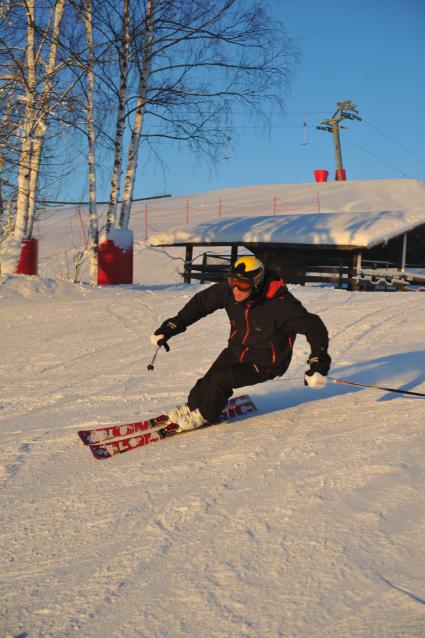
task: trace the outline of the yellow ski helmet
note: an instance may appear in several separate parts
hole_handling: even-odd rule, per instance
[[[260,287],[264,279],[265,273],[265,268],[262,262],[254,256],[243,256],[236,261],[232,266],[228,277],[230,286],[232,283],[232,279],[235,283],[247,284],[247,287],[250,287],[256,290]]]

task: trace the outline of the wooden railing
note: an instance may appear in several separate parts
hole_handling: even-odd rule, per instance
[[[360,270],[356,266],[356,259],[351,256],[343,258],[314,257],[308,256],[301,262],[287,257],[281,265],[273,263],[272,268],[281,274],[287,284],[299,284],[316,283],[331,284],[338,288],[352,290],[407,290],[413,287],[425,290],[425,276],[413,273],[399,272],[394,265],[388,262],[362,261]],[[236,246],[232,246],[232,254],[221,254],[206,252],[202,255],[202,261],[192,260],[192,247],[188,245],[183,275],[185,283],[189,283],[193,280],[198,280],[202,283],[223,281],[226,277],[232,262],[236,260],[238,255]]]

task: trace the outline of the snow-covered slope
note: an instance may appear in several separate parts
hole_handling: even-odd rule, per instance
[[[224,346],[228,332],[226,316],[219,311],[170,341],[171,353],[160,352],[153,372],[146,371],[153,352],[148,337],[163,319],[175,313],[199,287],[179,285],[178,262],[150,248],[136,236],[137,285],[97,289],[58,281],[53,268],[56,245],[45,239],[44,278],[4,276],[0,280],[1,381],[0,420],[2,443],[0,451],[1,505],[0,636],[38,638],[125,638],[422,638],[425,634],[425,399],[331,384],[322,392],[304,388],[302,378],[309,347],[303,337],[297,339],[293,363],[284,377],[248,390],[259,408],[256,416],[191,433],[102,462],[96,462],[75,434],[80,427],[155,415],[185,399],[187,391]],[[290,288],[311,311],[321,314],[331,333],[332,376],[425,392],[425,293],[356,293],[316,287]]]
[[[378,215],[378,223],[374,224],[374,237],[389,237],[394,232],[400,232],[423,218],[425,210],[425,183],[414,180],[405,179],[401,180],[370,180],[301,184],[277,184],[219,190],[187,196],[135,202],[132,209],[131,226],[134,232],[135,248],[134,281],[147,283],[146,277],[150,278],[151,268],[146,269],[144,260],[139,258],[146,239],[150,239],[153,235],[167,233],[171,227],[188,227],[207,222],[223,222],[226,228],[226,219],[237,217],[289,214],[294,215],[319,212],[326,213],[344,213],[346,219],[356,219],[356,213],[367,211]],[[88,213],[85,206],[64,206],[57,211],[47,210],[41,213],[41,222],[36,225],[35,235],[39,240],[40,268],[40,276],[68,278],[74,275],[73,258],[85,245],[87,238]],[[352,223],[343,229],[350,242],[354,240]],[[380,215],[384,211],[394,211],[391,218],[379,223]],[[184,254],[181,248],[170,254],[182,260]],[[85,264],[81,271],[82,280],[89,278]],[[372,232],[370,222],[364,231],[368,235]],[[154,272],[162,277],[162,267]],[[174,262],[174,271],[177,271],[178,262]],[[165,274],[168,282],[169,268]],[[319,230],[323,238],[323,229]]]

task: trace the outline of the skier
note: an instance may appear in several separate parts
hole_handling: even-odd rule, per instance
[[[188,326],[218,309],[225,309],[231,323],[228,344],[204,376],[198,380],[188,395],[187,404],[174,408],[168,415],[171,421],[178,424],[180,431],[191,430],[206,424],[216,422],[234,389],[267,381],[285,373],[290,363],[296,334],[304,334],[312,350],[308,360],[309,369],[305,372],[304,383],[311,387],[324,387],[331,360],[328,354],[328,331],[319,316],[309,313],[303,306],[288,290],[282,279],[265,270],[263,263],[254,256],[245,256],[238,259],[232,266],[226,281],[215,284],[198,293],[173,317],[164,321],[151,337],[151,344],[169,349],[167,342],[172,337],[185,331]]]

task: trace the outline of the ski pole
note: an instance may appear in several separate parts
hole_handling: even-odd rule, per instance
[[[377,385],[370,385],[336,378],[332,377],[328,377],[332,382],[342,384],[362,387],[381,390],[383,391],[392,392],[423,397],[425,397],[425,393],[423,393],[406,390],[401,389],[384,387]]]
[[[150,364],[148,364],[147,368],[149,371],[153,371],[154,369],[154,363],[159,351],[160,347],[158,345],[153,356],[152,360]]]
[[[153,371],[154,369],[154,365],[153,365],[155,361],[159,351],[161,347],[162,346],[158,345],[153,356],[152,360],[150,364],[148,364],[147,368],[149,371]],[[170,348],[166,342],[163,345],[166,352],[170,352]]]

